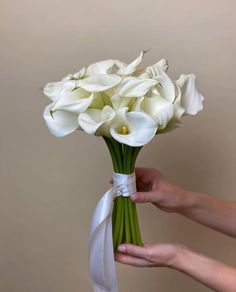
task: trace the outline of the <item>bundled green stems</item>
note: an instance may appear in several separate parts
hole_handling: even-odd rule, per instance
[[[118,196],[114,201],[112,216],[113,236],[113,240],[114,252],[121,243],[130,243],[142,246],[140,231],[137,214],[136,206],[130,199],[130,197]],[[112,138],[103,137],[109,149],[111,156],[113,164],[114,172],[119,173],[126,174],[130,174],[134,172],[136,159],[141,147],[132,147],[127,145],[121,144]]]

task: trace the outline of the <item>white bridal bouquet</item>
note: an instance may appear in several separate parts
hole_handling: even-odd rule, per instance
[[[134,171],[136,158],[141,148],[152,140],[156,135],[168,132],[173,130],[181,125],[181,118],[186,115],[196,115],[203,107],[203,97],[196,88],[196,78],[194,74],[180,75],[178,80],[174,81],[167,75],[168,62],[164,59],[144,69],[139,66],[145,53],[143,50],[138,57],[129,64],[120,61],[111,59],[95,63],[83,68],[75,74],[69,74],[60,81],[49,83],[45,86],[43,92],[52,101],[44,110],[44,118],[51,133],[56,136],[61,137],[78,130],[103,138],[110,152],[114,169],[113,186],[102,198],[98,204],[93,217],[90,234],[90,270],[94,291],[118,291],[115,276],[113,251],[112,246],[112,237],[114,250],[123,242],[142,245],[139,228],[136,207],[131,201],[129,197],[135,190],[135,180]]]

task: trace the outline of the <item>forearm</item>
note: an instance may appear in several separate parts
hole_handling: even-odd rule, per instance
[[[225,200],[204,194],[198,193],[188,192],[186,196],[188,196],[190,205],[179,212],[183,215],[195,221],[231,236],[236,237],[236,202],[230,201]]]
[[[196,253],[184,247],[179,247],[179,251],[177,253],[176,257],[170,265],[171,267],[184,273],[191,277],[216,291],[223,292],[236,292],[236,269],[232,268],[214,260],[208,258],[202,255]]]

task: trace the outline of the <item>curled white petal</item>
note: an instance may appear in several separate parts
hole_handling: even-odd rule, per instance
[[[69,74],[62,79],[62,81],[78,80],[84,77],[86,70],[84,66],[82,69],[77,72],[73,74]]]
[[[53,111],[58,110],[65,110],[76,113],[80,113],[86,110],[91,104],[93,100],[93,93],[87,91],[81,88],[74,89],[69,83],[67,87],[66,87],[62,90],[59,98],[55,103],[53,107]]]
[[[168,68],[169,67],[168,62],[167,60],[163,58],[164,59],[162,59],[152,66],[160,68],[162,71],[167,72]]]
[[[43,93],[48,97],[49,97],[49,99],[53,101],[57,99],[58,99],[60,93],[65,83],[66,82],[60,81],[58,82],[53,82],[47,83],[43,89]]]
[[[143,50],[138,57],[132,62],[129,65],[125,66],[124,66],[117,71],[117,74],[122,75],[127,75],[131,74],[135,72],[138,66],[141,62],[143,58],[143,56],[145,52]]]
[[[113,138],[119,142],[130,146],[137,147],[142,146],[150,142],[155,135],[158,127],[155,121],[148,115],[142,112],[127,112],[122,120],[122,116],[111,125],[110,131]],[[122,128],[125,126],[127,129],[127,134],[122,134]],[[124,115],[124,111],[122,114]]]
[[[121,80],[121,79],[119,76],[110,74],[101,74],[99,75],[95,75],[78,81],[77,85],[82,88],[90,92],[100,92],[105,91],[117,85]]]
[[[171,79],[164,71],[160,70],[159,69],[159,73],[156,77],[157,82],[158,81],[160,85],[158,86],[158,90],[161,96],[164,98],[168,99],[172,102],[174,102],[176,93],[175,92],[175,85],[173,81]]]
[[[179,86],[175,82],[176,92],[177,93],[174,103],[174,120],[179,124],[181,118],[185,112],[185,108],[181,105],[181,91]]]
[[[185,113],[187,114],[194,115],[201,111],[203,107],[203,102],[204,98],[198,91],[196,87],[196,78],[194,74],[188,74],[186,75],[182,74],[178,80],[177,79],[176,84],[180,87],[181,93],[181,98],[180,102],[181,104],[185,109]]]
[[[124,79],[123,79],[119,85],[118,92],[120,96],[129,97],[140,97],[146,94],[151,88],[157,84],[157,81],[153,79],[142,79],[135,77],[128,77]]]
[[[168,68],[168,63],[166,59],[162,59],[155,64],[151,66],[148,66],[146,69],[146,73],[149,77],[150,78],[154,78],[160,74],[160,70],[164,72],[167,72]]]
[[[79,127],[77,119],[78,119],[78,115],[73,113],[62,110],[60,110],[53,112],[52,111],[53,104],[49,104],[45,109],[43,115],[44,118],[49,129],[51,133],[52,134],[58,137],[62,137],[71,133],[75,131]]]
[[[109,132],[108,128],[109,124],[109,122],[113,119],[115,115],[115,111],[109,106],[105,106],[102,110],[98,109],[89,109],[83,113],[80,114],[78,120],[80,126],[86,133],[90,134],[103,135],[107,135]]]
[[[97,62],[93,64],[89,65],[86,71],[86,75],[89,76],[91,76],[101,74],[106,74],[111,73],[112,68],[114,64],[114,60],[108,59],[110,60],[108,60]]]
[[[175,83],[176,93],[176,97],[173,105],[174,107],[174,113],[173,117],[168,123],[165,128],[162,129],[158,132],[161,133],[166,133],[172,131],[177,128],[181,126],[182,125],[181,120],[182,115],[184,114],[185,110],[181,104],[180,105],[181,93],[179,86]]]
[[[137,102],[140,103],[136,105],[136,110],[142,111],[146,113],[150,116],[156,121],[158,125],[158,129],[164,129],[170,120],[173,118],[174,114],[174,105],[167,99],[165,99],[159,96],[154,96],[150,97],[143,97]]]

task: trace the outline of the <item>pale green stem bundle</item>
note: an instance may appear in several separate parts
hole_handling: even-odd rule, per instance
[[[112,216],[113,236],[113,240],[114,252],[121,243],[131,243],[137,245],[142,246],[140,231],[137,214],[136,205],[131,201],[130,197],[118,196],[114,201]],[[126,174],[130,174],[134,172],[135,168],[135,164],[137,156],[142,147],[132,147],[127,145],[121,144],[112,138],[103,137],[109,149],[111,156],[113,164],[114,172],[119,173]]]

